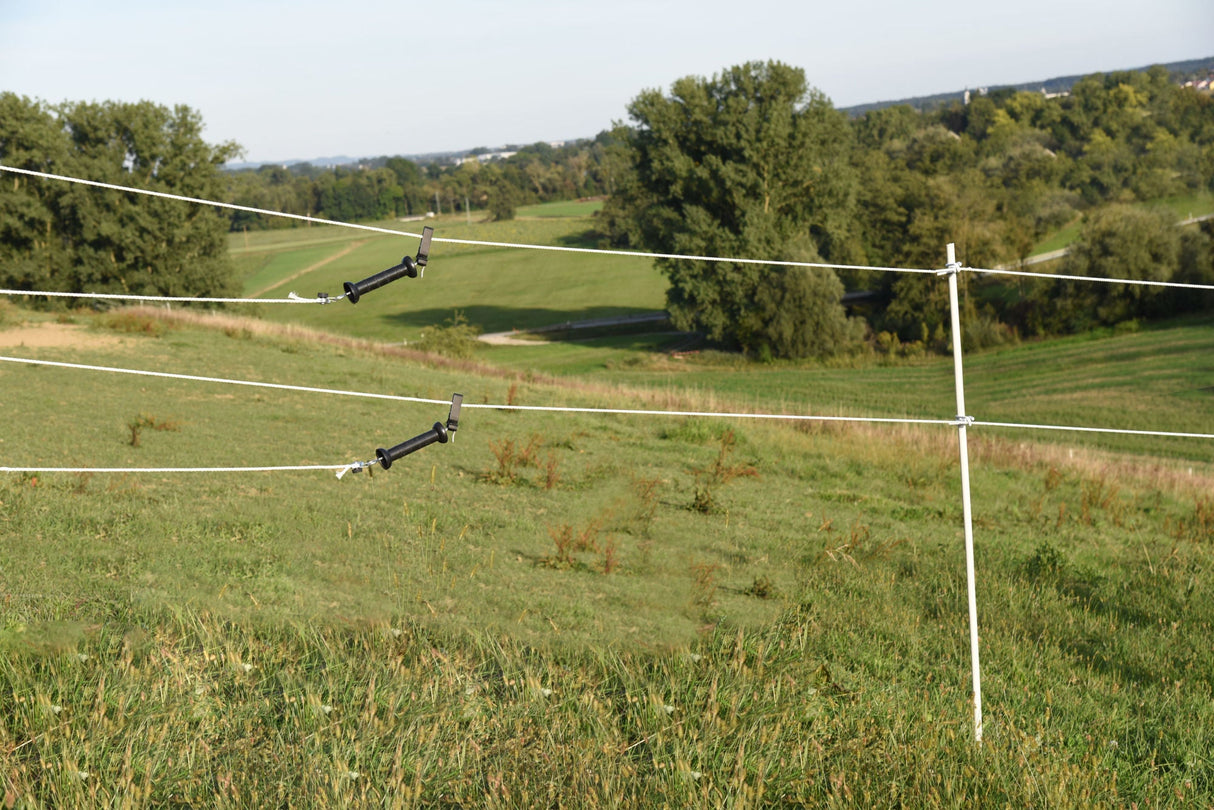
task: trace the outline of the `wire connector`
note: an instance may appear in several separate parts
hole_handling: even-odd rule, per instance
[[[375,451],[378,462],[386,471],[396,461],[434,443],[447,443],[458,429],[459,418],[463,395],[455,392],[452,397],[447,423],[437,422],[427,431],[389,449],[379,448]]]
[[[973,425],[975,421],[974,417],[966,415],[957,415],[951,423],[952,425],[960,427],[967,427]]]
[[[358,282],[346,282],[343,286],[345,296],[352,304],[356,304],[362,295],[386,285],[402,277],[417,278],[422,275],[427,264],[433,230],[431,226],[425,226],[423,231],[416,258],[405,255],[399,264]]]
[[[359,473],[364,469],[374,466],[378,460],[370,460],[368,461],[362,461],[354,462],[340,469],[336,473],[336,477],[340,480],[348,473]]]
[[[940,269],[936,271],[936,276],[942,276],[957,275],[964,269],[963,265],[959,262],[954,261],[946,266],[944,269]]]
[[[290,291],[287,296],[290,301],[301,303],[316,303],[322,305],[329,304],[341,300],[346,296],[331,297],[327,292],[318,292],[315,298],[307,298],[300,296],[293,291]]]

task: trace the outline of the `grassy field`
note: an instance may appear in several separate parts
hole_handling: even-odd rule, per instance
[[[972,431],[986,729],[984,746],[971,744],[964,566],[954,431],[466,409],[455,443],[435,446],[375,474],[7,474],[0,482],[0,761],[9,807],[73,804],[711,806],[1209,805],[1214,799],[1211,674],[1214,669],[1214,470],[1204,452],[1180,453],[1163,441],[1126,455]],[[78,325],[8,311],[8,355],[447,399],[458,390],[472,403],[708,408],[788,405],[869,409],[885,391],[893,409],[949,408],[948,368],[934,361],[888,368],[703,368],[680,375],[636,361],[638,345],[609,346],[619,363],[582,380],[448,361],[231,318],[204,328],[175,315],[77,316]],[[446,417],[445,407],[0,363],[10,424],[1,444],[9,466],[339,464],[364,459]],[[970,358],[975,414],[997,400],[1011,412],[1057,414],[1065,407],[1160,389],[1160,401],[1143,404],[1161,428],[1184,429],[1191,414],[1166,398],[1183,398],[1209,431],[1209,392],[1198,392],[1213,328],[1196,322],[1177,329],[1021,348]]]
[[[486,332],[528,328],[576,320],[658,310],[664,306],[665,280],[648,259],[615,256],[587,257],[566,253],[434,243],[423,278],[403,279],[364,297],[356,306],[343,301],[332,305],[266,308],[265,317],[388,342],[416,341],[425,327],[446,322],[457,310]],[[321,291],[340,295],[343,282],[359,280],[394,265],[417,250],[418,239],[347,231],[344,242],[308,232],[328,230],[313,228],[292,230],[299,242],[290,242],[280,230],[247,235],[250,247],[245,249],[245,234],[233,234],[229,241],[240,270],[246,274],[246,294],[263,293],[263,297],[284,297],[292,290],[310,298]],[[437,239],[447,238],[578,247],[597,246],[590,217],[554,218],[466,224],[458,216],[432,219]],[[299,271],[327,259],[333,259],[301,275]],[[413,226],[417,223],[383,223],[392,227]]]
[[[967,408],[977,419],[988,421],[1208,433],[1214,425],[1214,367],[1204,359],[1214,356],[1214,317],[1186,319],[1135,332],[1092,334],[1020,345],[968,356],[965,360]],[[616,384],[726,397],[758,409],[827,415],[861,415],[949,419],[956,410],[952,358],[934,357],[888,364],[872,356],[831,364],[789,363],[755,364],[715,353],[673,359],[660,351],[680,338],[666,335],[606,338],[487,349],[480,356],[496,364],[525,371],[579,376]],[[1134,437],[1069,435],[1051,441],[1214,462],[1214,448],[1209,442],[1144,440]],[[1025,432],[1001,432],[1010,438],[1025,437]]]
[[[1159,202],[1167,207],[1180,219],[1186,219],[1214,214],[1214,193],[1203,191],[1164,199]]]
[[[583,201],[577,201],[546,203],[530,206],[522,206],[517,211],[517,216],[524,218],[539,217],[554,217],[558,218],[583,217],[589,217],[601,210],[604,204],[604,200],[587,200]]]
[[[1069,223],[1043,238],[1032,251],[1032,255],[1047,253],[1068,247],[1078,239],[1082,224],[1082,218],[1078,216]]]
[[[477,409],[490,403],[950,418],[955,410],[951,359],[757,365],[711,352],[672,356],[684,336],[644,334],[481,349],[472,361],[441,360],[400,346],[459,309],[487,332],[661,309],[665,282],[648,261],[436,243],[424,279],[398,281],[352,305],[259,307],[263,320],[154,310],[58,317],[0,308],[2,355],[448,400],[458,390],[468,405],[454,440],[370,473],[9,473],[0,478],[0,760],[5,806],[105,805],[562,806],[1210,806],[1214,801],[1214,694],[1214,446],[1204,441],[972,429],[971,441],[986,732],[982,747],[972,744],[967,616],[955,431],[947,426],[887,427]],[[7,466],[230,466],[351,463],[445,419],[447,407],[0,362],[9,426],[0,443]],[[1214,432],[1214,320],[1194,318],[1136,332],[1094,334],[966,356],[967,408],[977,419]],[[417,240],[317,227],[233,235],[230,247],[251,295],[332,293],[413,253]],[[593,219],[550,207],[508,224],[437,220],[436,237],[593,246]]]

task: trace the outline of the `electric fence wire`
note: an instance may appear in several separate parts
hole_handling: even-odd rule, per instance
[[[976,419],[968,423],[974,426],[1031,430],[1054,431],[1065,431],[1108,434],[1148,436],[1174,438],[1214,439],[1214,434],[1161,431],[1133,429],[1122,429],[1099,427],[1073,426],[1065,426],[1042,424],[999,422]]]
[[[435,236],[431,241],[457,245],[644,258],[760,265],[817,269],[858,270],[918,274],[938,274],[938,269],[761,259],[621,250],[464,239]],[[126,192],[324,225],[328,225],[402,237],[422,238],[421,234],[406,231],[271,210],[139,188],[8,166],[0,164],[0,171],[106,189]],[[1043,273],[993,268],[961,267],[963,271],[984,274],[1185,289],[1214,290],[1214,285],[1135,279]],[[86,298],[104,298],[167,301],[231,303],[330,303],[341,298],[305,298],[293,295],[284,299],[220,298],[195,298],[160,296],[135,296],[81,293],[59,293],[38,291],[0,290],[0,295],[56,295]]]
[[[464,402],[462,408],[489,410],[649,416],[723,418],[772,420],[954,425],[956,420],[902,418],[833,416],[796,414],[608,408],[569,406],[534,406],[510,404]],[[308,393],[313,393],[414,403],[446,405],[448,400],[285,384],[92,365],[37,359],[0,356],[0,362],[122,374],[199,382],[236,385]]]
[[[980,274],[1024,277],[1070,281],[1079,281],[1183,289],[1205,290],[1214,291],[1214,285],[1176,282],[1170,282],[1142,279],[1133,279],[1059,274],[992,268],[980,268],[962,267],[963,271]]]
[[[0,473],[48,473],[67,473],[86,474],[109,473],[128,474],[151,473],[203,473],[236,472],[247,473],[256,472],[309,471],[321,470],[342,472],[368,465],[363,462],[329,465],[244,466],[240,467],[61,467],[22,467],[0,466]]]
[[[1204,433],[1002,422],[979,420],[971,417],[940,419],[707,411],[664,409],[636,409],[569,406],[544,406],[492,403],[464,403],[464,409],[657,417],[743,419],[835,423],[956,426],[963,423],[970,426],[1030,430],[1085,432],[1089,433],[1214,440],[1214,433]],[[200,382],[415,403],[446,405],[448,400],[285,384],[92,365],[37,359],[0,356],[2,362]],[[135,468],[0,467],[0,472],[44,473],[59,472],[89,473],[108,472],[244,472],[300,470],[338,470],[338,476],[370,466],[371,462],[356,462],[342,465],[313,465],[269,467]]]
[[[521,243],[464,239],[433,236],[432,242],[467,246],[488,247],[645,258],[651,258],[822,269],[865,270],[902,273],[935,274],[935,269],[829,263],[678,254]],[[422,235],[406,231],[276,211],[163,192],[8,166],[0,165],[0,170],[23,175],[204,205],[233,210],[291,219],[316,224],[343,227],[403,237],[421,238]],[[268,299],[241,299],[239,300],[264,302]],[[41,294],[24,291],[20,294]]]
[[[86,293],[9,289],[0,289],[0,295],[14,296],[58,297],[84,299],[143,301],[173,303],[214,303],[323,304],[340,300],[343,296],[335,296],[331,298],[308,298],[292,295],[287,298],[239,298],[180,296],[167,296],[132,294],[99,293],[93,292]]]

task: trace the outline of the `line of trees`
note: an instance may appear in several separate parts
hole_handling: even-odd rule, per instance
[[[1098,271],[1118,246],[1117,233],[1134,233],[1133,247],[1150,244],[1149,266],[1135,258],[1103,272],[1171,279],[1210,279],[1208,233],[1174,230],[1167,214],[1141,211],[1128,205],[1214,188],[1214,107],[1209,96],[1175,84],[1163,68],[1085,77],[1064,98],[1007,89],[923,114],[905,105],[871,111],[851,121],[808,84],[803,71],[774,61],[734,66],[711,78],[688,76],[667,92],[643,91],[629,106],[630,123],[558,148],[543,143],[520,148],[508,159],[420,165],[399,157],[374,160],[359,168],[268,167],[229,176],[228,200],[246,205],[351,221],[475,209],[497,219],[509,219],[520,204],[594,196],[609,197],[599,225],[606,242],[660,252],[769,257],[790,260],[925,267],[940,266],[943,244],[956,242],[960,260],[975,267],[1023,261],[1043,236],[1097,209],[1066,266],[1073,272]],[[941,287],[929,278],[858,271],[835,272],[662,261],[669,280],[668,307],[677,325],[703,331],[723,345],[766,356],[798,357],[847,351],[866,337],[880,349],[914,352],[945,349],[947,311]],[[1081,293],[1074,285],[1016,283],[996,279],[968,281],[965,301],[970,344],[987,345],[1026,335],[1066,331],[1209,304],[1208,297],[1127,292]],[[846,315],[839,302],[845,290],[871,293],[862,321]],[[283,220],[240,213],[232,227],[281,227]]]
[[[6,173],[0,176],[0,284],[13,289],[177,295],[229,296],[239,288],[227,251],[228,219],[211,207]],[[209,199],[220,199],[226,186],[220,168],[239,151],[235,144],[209,145],[201,138],[202,118],[187,106],[169,108],[151,103],[77,102],[51,106],[6,92],[0,94],[0,161],[9,166]]]
[[[306,164],[289,166],[266,165],[257,169],[230,173],[225,201],[256,208],[299,214],[311,214],[343,221],[381,219],[472,210],[499,220],[513,218],[516,207],[530,204],[610,195],[629,170],[626,150],[612,132],[604,132],[595,138],[580,140],[556,147],[543,142],[507,150],[515,153],[506,158],[475,158],[489,153],[489,149],[473,149],[470,158],[458,164],[429,163],[422,165],[401,157],[370,159],[359,165],[323,169]],[[289,227],[290,222],[270,216],[241,212],[232,218],[233,229]]]
[[[803,71],[772,61],[729,68],[712,78],[688,77],[675,83],[670,93],[644,91],[628,107],[633,125],[616,130],[629,148],[633,172],[604,210],[604,227],[614,242],[659,251],[928,268],[941,266],[944,244],[955,242],[961,262],[979,268],[1023,260],[1041,237],[1088,210],[1099,211],[1086,222],[1066,267],[1073,273],[1214,283],[1210,230],[1178,232],[1170,215],[1128,205],[1214,188],[1214,100],[1170,82],[1166,70],[1087,76],[1063,99],[1008,90],[924,115],[904,106],[877,110],[850,122],[805,81]],[[921,275],[818,271],[668,261],[661,263],[671,282],[667,303],[678,324],[703,330],[722,343],[762,355],[797,357],[846,351],[862,334],[845,317],[838,301],[846,288],[877,294],[866,315],[867,333],[878,347],[916,351],[945,348],[943,286]],[[1139,287],[1079,293],[1077,285],[1046,283],[1023,285],[995,277],[967,284],[968,343],[994,344],[1020,333],[1041,334],[1212,305],[1209,296],[1156,294]]]

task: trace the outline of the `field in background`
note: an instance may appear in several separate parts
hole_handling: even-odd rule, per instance
[[[264,310],[265,317],[388,342],[416,341],[425,327],[446,322],[457,310],[485,332],[532,328],[561,322],[660,310],[664,307],[665,280],[648,259],[619,256],[594,256],[504,248],[451,245],[435,242],[423,278],[400,280],[361,299],[356,306],[344,301],[326,306],[275,307]],[[263,297],[285,297],[290,290],[309,298],[320,292],[340,295],[343,282],[359,280],[399,263],[402,256],[416,253],[419,239],[409,236],[396,237],[347,230],[345,240],[334,239],[336,228],[293,228],[294,243],[278,230],[247,234],[232,234],[230,244],[248,295],[260,292]],[[590,217],[537,219],[465,224],[460,216],[428,220],[435,228],[435,237],[574,247],[597,247]],[[382,223],[419,233],[422,223]]]
[[[0,482],[1,684],[8,704],[0,730],[6,792],[21,803],[228,801],[253,805],[291,801],[549,804],[575,797],[584,805],[778,802],[951,805],[983,800],[1022,804],[1208,803],[1214,796],[1210,704],[1214,510],[1211,466],[1038,447],[974,431],[974,488],[988,728],[982,750],[969,743],[968,655],[954,432],[946,426],[897,429],[467,410],[454,444],[436,446],[376,474],[9,475]],[[347,463],[423,430],[447,408],[3,364],[7,407],[39,418],[14,420],[4,440],[6,462],[16,465],[200,465]],[[447,399],[457,389],[474,402],[736,409],[754,401],[743,393],[615,387],[421,359],[351,343],[321,343],[233,318],[207,330],[136,315],[64,348],[13,348],[7,354]],[[1048,392],[1060,382],[1025,365],[1006,397]],[[1113,365],[1133,369],[1134,355],[1112,339],[1091,345]]]
[[[1181,319],[1137,332],[1104,332],[1024,344],[970,355],[964,359],[968,411],[978,419],[991,421],[1209,433],[1214,422],[1214,367],[1203,359],[1214,356],[1214,317]],[[757,364],[715,354],[670,357],[661,348],[678,344],[678,337],[657,335],[609,337],[529,346],[493,347],[478,356],[505,367],[579,376],[615,384],[716,393],[759,408],[825,415],[839,414],[950,419],[955,409],[954,376],[951,357],[933,357],[887,364],[872,356],[838,364],[793,363]],[[1051,442],[1214,461],[1214,447],[1208,442],[1014,431],[1000,434],[1019,441]]]
[[[517,208],[516,215],[521,218],[544,217],[566,218],[573,217],[590,217],[602,209],[604,204],[604,200],[584,200],[578,201],[545,203]]]
[[[622,256],[593,256],[499,248],[437,244],[432,249],[432,262],[423,279],[396,281],[390,288],[372,293],[352,307],[344,302],[322,312],[319,307],[267,308],[262,314],[277,321],[296,322],[346,334],[397,343],[416,341],[428,326],[445,324],[458,311],[484,332],[531,329],[565,322],[660,311],[664,307],[666,281],[649,260]],[[339,295],[344,281],[357,281],[395,264],[417,250],[416,236],[395,237],[329,226],[231,234],[229,244],[247,295],[282,297],[292,291],[309,298],[321,292]],[[509,222],[468,221],[464,215],[450,215],[412,223],[378,223],[382,226],[417,234],[424,223],[436,227],[435,237],[571,247],[598,247],[593,214],[602,204],[596,201],[546,204],[519,209],[521,219]],[[1214,194],[1200,193],[1161,201],[1181,217],[1214,214]],[[1068,246],[1080,234],[1078,219],[1041,241],[1035,254]],[[516,365],[515,356],[503,354],[501,360]]]

